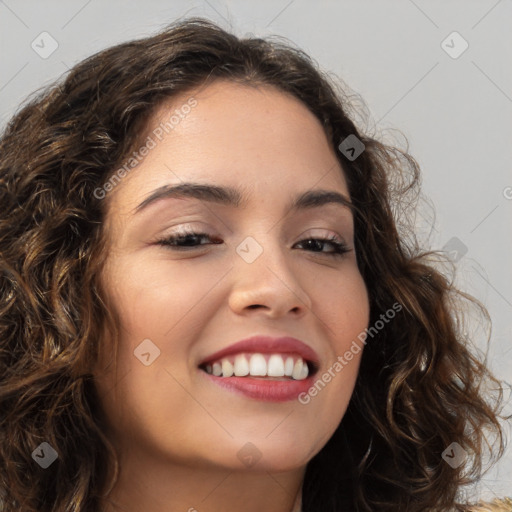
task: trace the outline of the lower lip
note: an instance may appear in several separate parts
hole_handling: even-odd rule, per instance
[[[313,375],[310,376],[303,380],[266,380],[261,378],[241,377],[218,377],[199,370],[203,375],[214,383],[230,391],[255,399],[270,402],[283,402],[297,399],[300,394],[308,391],[313,382]]]

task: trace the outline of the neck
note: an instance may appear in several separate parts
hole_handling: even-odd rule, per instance
[[[250,512],[301,512],[301,493],[305,467],[278,473],[250,470],[241,471],[211,467],[193,467],[149,460],[145,461],[133,453],[130,459],[120,460],[119,476],[112,490],[105,500],[104,512],[133,512],[143,510],[150,512],[228,512],[235,510]]]

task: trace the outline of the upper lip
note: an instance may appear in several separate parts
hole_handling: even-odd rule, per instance
[[[232,355],[245,352],[248,353],[260,353],[267,354],[272,353],[293,354],[297,354],[303,358],[303,360],[310,362],[317,368],[319,363],[319,358],[315,350],[305,343],[295,338],[287,336],[281,337],[276,337],[260,335],[256,335],[251,337],[241,340],[206,357],[201,361],[200,366],[223,358]]]

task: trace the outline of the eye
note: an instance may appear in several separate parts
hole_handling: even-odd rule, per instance
[[[307,243],[310,249],[320,249],[311,251],[313,252],[319,252],[333,256],[339,256],[351,251],[347,246],[341,239],[334,235],[331,236],[326,238],[320,237],[310,238],[302,240],[299,244],[305,245]],[[325,252],[321,250],[327,244],[331,245],[335,249],[331,252]]]
[[[159,240],[156,243],[160,245],[168,247],[174,250],[185,250],[196,247],[199,245],[207,245],[198,243],[198,240],[212,240],[209,234],[184,230],[180,232]],[[211,243],[218,244],[223,242],[218,240]]]
[[[200,243],[200,241],[209,241],[214,244],[219,244],[223,242],[218,239],[214,239],[206,233],[202,233],[185,230],[181,232],[157,241],[156,244],[167,247],[172,250],[183,251],[190,250],[202,245],[207,245],[207,243]],[[340,256],[351,251],[341,239],[334,235],[326,238],[319,237],[302,239],[297,245],[301,245],[306,246],[306,250],[313,252],[319,252],[333,257]],[[334,248],[332,251],[326,252],[322,250],[327,244]]]

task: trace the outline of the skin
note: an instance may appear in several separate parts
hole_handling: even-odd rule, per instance
[[[225,512],[235,510],[281,512],[299,511],[301,487],[306,465],[334,433],[345,412],[355,384],[361,351],[305,406],[296,400],[274,403],[248,398],[211,384],[197,366],[207,356],[253,334],[296,337],[311,346],[321,359],[318,377],[325,373],[369,324],[368,292],[358,269],[353,243],[353,218],[349,209],[334,203],[290,214],[285,207],[299,193],[314,189],[334,190],[350,198],[343,172],[317,118],[300,101],[272,87],[253,87],[219,80],[201,90],[178,97],[161,105],[149,124],[147,134],[193,95],[198,105],[107,195],[108,207],[105,226],[110,245],[102,279],[105,294],[119,315],[121,328],[116,359],[109,344],[104,342],[95,380],[108,423],[108,433],[120,456],[119,480],[109,496],[109,510],[166,512],[173,511]],[[188,181],[237,187],[248,197],[245,207],[226,206],[192,198],[164,198],[135,213],[135,208],[157,188]],[[221,244],[199,239],[199,245],[185,252],[155,243],[184,228],[207,233]],[[332,256],[333,248],[328,241],[312,249],[301,241],[335,234],[352,250],[340,256]],[[235,249],[249,235],[264,249],[252,264],[241,258]],[[133,353],[143,339],[151,339],[161,354],[147,367]],[[262,458],[249,468],[236,455],[249,442],[256,446]]]

